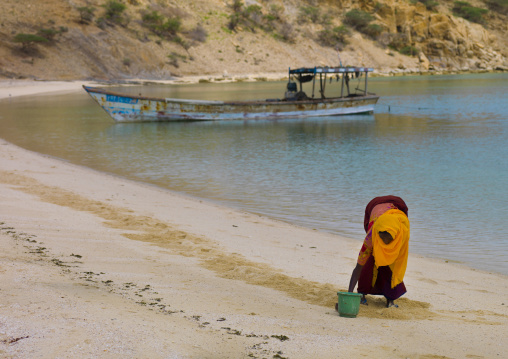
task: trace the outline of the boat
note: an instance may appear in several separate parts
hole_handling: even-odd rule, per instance
[[[190,121],[269,119],[280,119],[372,113],[379,97],[367,91],[368,81],[368,75],[374,69],[363,67],[344,67],[322,67],[289,69],[288,80],[283,98],[246,101],[214,101],[168,98],[157,98],[129,95],[111,91],[105,88],[82,86],[86,91],[116,122]],[[341,94],[334,97],[326,97],[325,92],[328,83],[329,88],[333,82],[340,87],[334,91]],[[358,77],[358,84],[352,92],[350,89],[350,81]],[[304,83],[307,88],[312,83],[312,90],[308,96],[304,89]]]

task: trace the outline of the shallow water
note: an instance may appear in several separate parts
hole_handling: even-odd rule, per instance
[[[363,215],[365,206],[372,197],[388,194],[400,195],[408,204],[411,223],[410,252],[462,262],[474,267],[508,274],[508,237],[502,216],[508,211],[508,127],[507,74],[484,74],[477,75],[377,78],[369,80],[370,90],[382,96],[374,114],[299,120],[128,124],[116,124],[84,93],[67,95],[27,97],[0,101],[1,137],[22,147],[68,160],[75,163],[211,200],[233,207],[313,228],[359,239],[363,237]],[[138,87],[125,88],[125,92],[172,97],[219,100],[281,97],[284,83],[234,83]]]

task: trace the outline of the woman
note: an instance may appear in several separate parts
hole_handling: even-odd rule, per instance
[[[356,266],[352,274],[349,286],[349,292],[353,292],[358,282],[358,292],[363,294],[361,304],[367,304],[365,294],[382,295],[387,299],[387,307],[398,306],[392,302],[407,292],[403,280],[407,265],[409,234],[410,227],[408,217],[408,209],[405,203],[400,197],[392,196],[377,197],[370,201],[365,210],[364,227],[367,234],[359,254]]]

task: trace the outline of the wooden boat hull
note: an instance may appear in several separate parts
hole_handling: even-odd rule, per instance
[[[231,102],[215,101],[187,100],[167,98],[151,98],[139,96],[131,96],[112,92],[102,89],[83,86],[92,98],[117,122],[145,122],[168,121],[195,121],[265,119],[273,119],[298,118],[320,116],[330,116],[365,113],[373,112],[379,97],[374,95],[358,96],[340,98],[318,99],[312,99],[301,101],[274,100],[260,101]]]

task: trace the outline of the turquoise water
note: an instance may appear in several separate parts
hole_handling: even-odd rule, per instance
[[[472,267],[508,274],[508,235],[503,223],[508,209],[508,74],[483,74],[477,75],[376,78],[369,81],[370,89],[382,96],[374,114],[299,120],[128,124],[115,124],[85,93],[57,96],[42,96],[0,101],[1,137],[23,147],[65,159],[75,163],[215,201],[225,205],[301,225],[362,240],[364,207],[375,196],[393,194],[402,197],[408,205],[412,229],[410,251],[432,257],[462,262]],[[284,83],[236,83],[171,86],[130,87],[127,92],[196,99],[240,99],[281,97]]]

